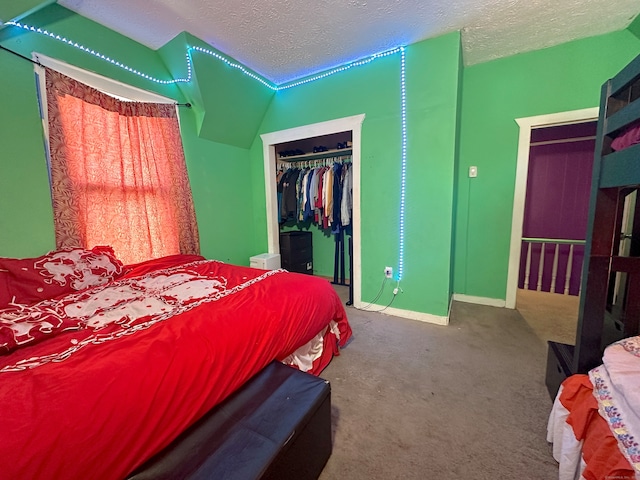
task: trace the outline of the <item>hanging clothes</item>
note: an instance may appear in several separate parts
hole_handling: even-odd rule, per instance
[[[341,229],[341,211],[342,189],[342,163],[335,163],[333,167],[334,174],[333,191],[332,213],[331,218],[331,230],[333,234],[339,233]]]
[[[353,172],[350,164],[344,164],[344,173],[342,190],[341,213],[341,221],[343,226],[347,226],[351,224],[352,213],[353,195],[352,191],[353,183]]]
[[[302,169],[299,174],[298,179],[296,183],[296,196],[297,200],[296,205],[296,212],[294,218],[298,221],[303,221],[301,216],[303,205],[302,207],[303,197],[303,184],[305,179],[306,171]]]
[[[322,225],[323,209],[323,183],[324,175],[328,167],[320,167],[316,175],[317,179],[317,189],[315,197],[314,212],[314,220],[317,225]]]
[[[319,168],[315,168],[311,171],[308,185],[309,187],[307,197],[305,204],[305,220],[310,220],[313,222],[315,219],[315,204],[317,195],[318,187],[318,176]]]
[[[297,196],[296,187],[300,169],[294,168],[289,168],[283,175],[280,181],[282,192],[282,199],[280,212],[281,222],[285,222],[291,218],[295,218],[297,211]]]
[[[352,220],[353,184],[353,177],[352,166],[349,162],[333,161],[330,165],[325,165],[310,167],[308,162],[294,164],[278,176],[278,204],[279,222],[283,223],[289,221],[314,223],[323,229],[331,229],[331,233],[337,234],[346,226],[350,225]]]
[[[283,190],[281,181],[283,176],[285,172],[283,170],[279,170],[276,172],[277,196],[277,215],[278,223],[282,223],[281,207],[282,203],[282,194]]]
[[[325,188],[323,196],[324,202],[323,228],[326,229],[330,227],[332,221],[333,203],[333,197],[334,175],[333,169],[329,168],[325,174]]]
[[[304,190],[303,209],[303,213],[302,217],[303,221],[311,220],[313,216],[313,210],[311,204],[312,186],[313,180],[315,173],[315,169],[310,169],[306,176],[306,184]]]

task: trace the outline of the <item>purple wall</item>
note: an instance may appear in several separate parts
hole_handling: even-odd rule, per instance
[[[523,228],[523,237],[584,240],[586,235],[593,160],[595,145],[595,139],[543,145],[531,145]],[[595,122],[532,130],[531,143],[570,138],[594,136],[596,127]],[[584,247],[575,245],[570,288],[570,294],[577,295],[579,290]],[[555,291],[563,294],[565,282],[569,249],[569,245],[561,245],[559,251],[559,256]],[[554,249],[554,245],[545,247],[545,262],[541,290],[550,291]],[[534,244],[532,248],[530,289],[536,289],[541,249],[541,244]],[[523,289],[526,258],[526,251],[523,247],[519,283],[519,287]]]

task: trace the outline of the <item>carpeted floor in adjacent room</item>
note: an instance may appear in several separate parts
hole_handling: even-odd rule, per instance
[[[544,383],[546,360],[546,345],[517,311],[513,310],[454,302],[448,326],[439,326],[346,307],[355,338],[320,376],[330,381],[332,389],[333,452],[321,476],[321,480],[342,479],[423,479],[452,480],[462,479],[485,480],[508,479],[547,480],[557,478],[558,469],[546,440],[546,423],[552,403]],[[343,287],[336,287],[342,297],[347,298]]]

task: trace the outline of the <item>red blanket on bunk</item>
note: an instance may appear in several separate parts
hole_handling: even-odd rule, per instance
[[[282,360],[320,334],[320,348],[313,349],[313,372],[318,373],[352,334],[341,301],[327,280],[305,275],[232,266],[213,261],[198,261],[175,266],[176,258],[143,263],[113,282],[23,308],[21,315],[28,315],[39,309],[39,318],[80,319],[85,328],[54,330],[51,337],[0,356],[0,477],[15,479],[88,479],[120,479],[171,442],[181,432],[274,359]]]
[[[560,402],[570,412],[566,422],[572,427],[575,436],[578,441],[583,441],[582,450],[582,456],[586,466],[582,474],[585,480],[607,480],[611,479],[628,480],[634,479],[635,475],[633,470],[618,448],[618,444],[605,420],[598,414],[598,404],[593,394],[593,387],[587,375],[574,375],[563,381],[563,389],[560,395]]]

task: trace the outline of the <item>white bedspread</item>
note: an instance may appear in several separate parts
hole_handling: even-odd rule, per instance
[[[600,415],[606,420],[611,431],[618,443],[619,448],[634,470],[638,480],[640,478],[640,406],[640,335],[624,339],[607,347],[603,357],[603,365],[595,368],[588,373],[594,388],[594,395],[597,401]]]
[[[565,422],[570,412],[560,403],[560,395],[563,388],[562,385],[555,399],[549,418],[547,429],[547,441],[553,444],[553,457],[559,464],[559,480],[584,480],[582,473],[586,466],[582,457],[582,446],[583,442],[576,439],[572,427]]]

